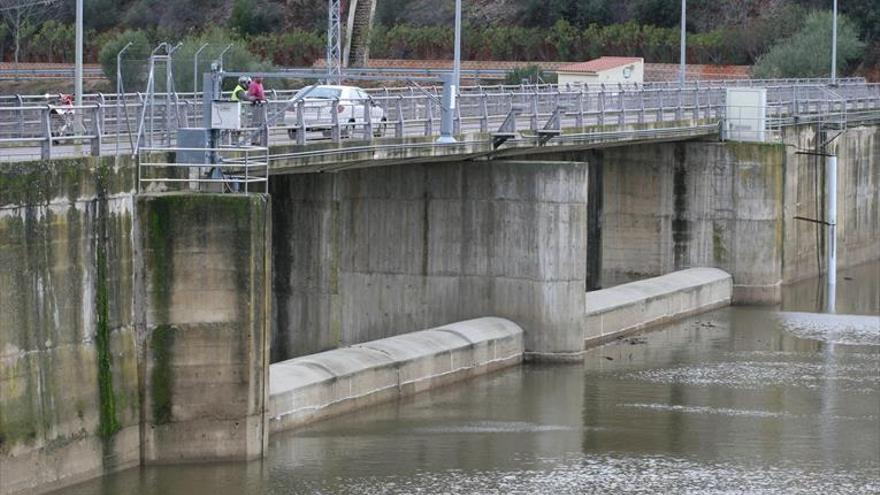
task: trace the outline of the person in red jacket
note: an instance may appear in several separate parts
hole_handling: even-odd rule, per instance
[[[252,102],[257,103],[265,102],[266,100],[265,94],[261,77],[254,77],[249,87],[247,92],[248,96]]]

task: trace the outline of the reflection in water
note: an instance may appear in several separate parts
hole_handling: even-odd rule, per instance
[[[844,269],[838,271],[836,290],[836,313],[845,314],[880,315],[880,267],[880,260]],[[825,278],[814,278],[802,281],[785,288],[783,292],[782,309],[788,311],[823,312],[825,308]]]
[[[303,430],[273,435],[267,460],[247,464],[153,467],[115,474],[66,490],[75,494],[167,494],[171,493],[250,494],[347,494],[478,493],[482,494],[669,493],[880,493],[880,345],[841,345],[786,332],[776,313],[765,309],[726,307],[636,338],[626,338],[590,351],[582,366],[525,366],[320,423]],[[842,291],[837,301],[851,313],[877,314],[876,299]],[[786,309],[803,311],[815,308],[787,297]],[[817,323],[814,338],[832,327]],[[863,289],[876,296],[878,279]]]

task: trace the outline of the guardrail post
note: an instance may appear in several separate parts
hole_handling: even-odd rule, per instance
[[[683,100],[683,89],[678,87],[677,92],[677,104],[675,112],[675,120],[679,121],[683,120],[684,109],[683,108],[684,101]]]
[[[19,114],[19,137],[24,137],[24,129],[25,127],[24,112],[25,114],[23,98],[20,94],[16,94],[17,105],[19,108],[18,116]]]
[[[402,138],[404,130],[404,118],[405,120],[403,109],[403,95],[398,94],[396,101],[396,105],[398,117],[395,123],[395,138]]]
[[[531,107],[530,126],[530,130],[535,131],[538,129],[538,93],[537,86],[531,95]]]
[[[432,136],[434,127],[433,104],[433,100],[425,96],[426,108],[425,136]]]
[[[296,112],[296,123],[297,127],[296,140],[298,145],[304,145],[306,141],[306,127],[304,121],[304,100],[300,99],[297,103]]]
[[[663,122],[664,118],[664,90],[661,89],[656,92],[657,98],[656,96],[657,101],[656,110],[656,122]]]
[[[90,139],[91,149],[91,156],[100,156],[101,152],[102,138],[102,132],[103,124],[102,126],[101,116],[103,113],[103,106],[99,102],[92,110],[92,117],[91,126],[92,138]]]
[[[338,109],[340,105],[339,99],[335,98],[333,101],[333,107],[331,111],[331,121],[332,125],[331,132],[331,137],[334,143],[341,143],[341,136],[339,118],[339,114]],[[297,114],[301,113],[299,110]]]
[[[100,128],[103,132],[106,128],[106,117],[105,113],[106,103],[106,99],[103,93],[99,91],[98,96],[99,108],[99,120]]]
[[[576,95],[576,103],[577,107],[576,120],[576,126],[579,130],[583,127],[584,107],[584,97],[583,88],[581,87],[580,91]]]
[[[255,111],[260,113],[259,117],[257,121],[261,123],[260,136],[259,143],[260,141],[260,146],[268,147],[269,143],[269,108],[268,103],[255,106]]]
[[[598,125],[600,126],[604,125],[605,119],[605,112],[606,102],[605,87],[604,83],[601,83],[598,104]]]
[[[455,108],[455,112],[453,116],[453,135],[461,135],[461,114],[462,100],[460,91],[456,87],[456,96],[457,102]]]
[[[623,126],[626,124],[626,109],[625,90],[620,85],[619,90],[619,96],[618,100],[619,102],[618,125]]]
[[[40,110],[41,124],[44,141],[41,142],[41,158],[47,160],[51,158],[53,145],[52,140],[51,117],[51,106],[46,106]]]
[[[638,123],[642,125],[645,121],[645,103],[644,90],[639,90],[639,104]]]
[[[703,108],[704,118],[705,120],[709,120],[711,118],[712,96],[712,89],[707,89],[705,93],[706,95],[706,103]]]
[[[371,100],[367,99],[363,101],[364,128],[364,140],[372,140],[374,136],[372,129],[372,114],[371,110],[372,104]]]
[[[481,87],[480,98],[481,113],[480,126],[480,132],[484,134],[488,132],[488,120],[489,116],[488,111],[488,104],[487,100],[488,96],[484,93],[482,93],[482,89]]]

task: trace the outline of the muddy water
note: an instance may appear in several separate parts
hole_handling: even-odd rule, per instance
[[[592,350],[582,366],[545,367],[525,366],[318,424],[308,429],[272,436],[267,460],[245,464],[144,468],[111,475],[65,491],[76,494],[287,494],[291,493],[360,494],[478,493],[482,494],[667,493],[822,493],[859,494],[880,493],[880,324],[878,319],[814,318],[801,314],[823,306],[810,280],[788,290],[783,308],[797,314],[754,308],[727,308],[698,316],[657,331]],[[880,310],[880,263],[842,274],[837,306],[852,314],[877,315]]]

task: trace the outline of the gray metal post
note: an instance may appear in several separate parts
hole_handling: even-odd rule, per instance
[[[224,68],[223,61],[224,55],[232,48],[233,44],[231,43],[230,43],[222,50],[218,58],[219,62],[219,70],[222,72]]]
[[[836,84],[836,70],[837,48],[837,0],[833,0],[833,13],[832,36],[832,49],[831,72],[831,83],[832,85]]]
[[[454,130],[455,125],[454,118],[454,113],[456,110],[456,99],[458,88],[460,84],[461,58],[461,0],[456,0],[455,6],[454,55],[453,71],[451,75],[444,75],[443,82],[443,92],[441,114],[441,136],[435,141],[439,144],[444,144],[455,143]]]
[[[100,156],[102,140],[102,135],[103,123],[101,117],[103,107],[100,103],[93,109],[91,127],[93,136],[91,140],[91,156]]]
[[[208,43],[203,43],[195,53],[194,57],[193,74],[193,98],[195,99],[196,95],[198,91],[198,61],[200,53],[208,46]]]
[[[183,44],[179,43],[173,47],[169,48],[170,45],[166,45],[166,50],[167,56],[165,60],[166,71],[165,120],[166,144],[170,146],[172,138],[172,121],[171,112],[172,106],[171,102],[172,98],[173,78],[173,53]],[[176,104],[175,106],[175,115],[176,113]]]
[[[119,143],[121,132],[120,127],[121,113],[120,103],[122,99],[124,102],[124,86],[122,80],[122,71],[121,64],[122,56],[126,50],[130,48],[133,42],[128,42],[117,54],[116,60],[117,62],[117,77],[116,114],[116,135],[115,154],[119,156]]]
[[[74,91],[75,95],[75,105],[80,108],[83,104],[82,95],[83,89],[82,85],[83,73],[83,0],[76,0],[75,43],[75,87]],[[81,109],[77,109],[77,115],[81,115]]]
[[[680,85],[684,85],[686,77],[686,0],[682,0],[681,3],[680,40],[680,58],[679,81]]]
[[[41,123],[44,139],[41,143],[41,158],[45,160],[51,159],[52,151],[51,112],[51,106],[47,106],[40,111]]]
[[[439,144],[448,144],[457,142],[454,136],[454,114],[456,103],[454,74],[443,74],[443,90],[441,102],[441,131],[440,136],[435,142]],[[428,104],[431,104],[429,100]]]
[[[827,228],[826,233],[826,254],[827,284],[826,312],[831,313],[835,312],[836,300],[836,281],[837,259],[836,232],[837,208],[837,155],[829,154],[826,158],[826,175],[825,179],[826,189],[826,203],[825,207]]]

